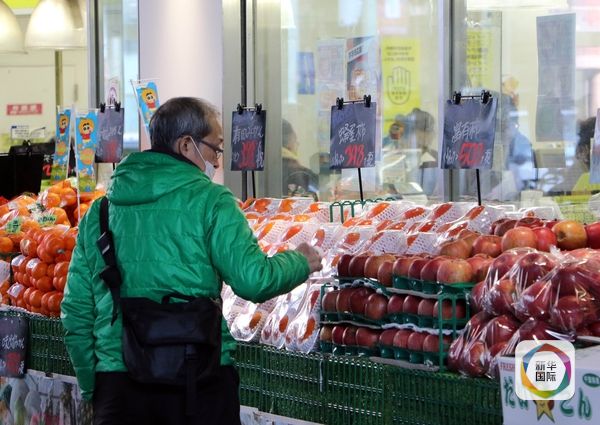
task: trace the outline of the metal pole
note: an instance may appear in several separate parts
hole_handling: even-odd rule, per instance
[[[247,105],[247,54],[246,31],[247,31],[246,24],[246,0],[240,0],[240,30],[241,38],[240,42],[241,48],[241,102],[243,106]],[[247,184],[248,186],[247,177],[247,172],[242,170],[242,200],[244,201],[248,198]],[[252,195],[255,195],[254,190]],[[253,181],[254,186],[254,178]]]
[[[56,50],[55,53],[55,95],[56,105],[61,107],[65,106],[63,104],[63,59],[61,50]]]

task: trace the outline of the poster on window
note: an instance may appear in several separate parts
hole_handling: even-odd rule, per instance
[[[95,156],[98,140],[98,119],[96,109],[83,114],[77,114],[75,125],[76,141],[76,165],[79,192],[91,192],[95,190],[96,182],[94,167]]]
[[[496,123],[497,99],[493,98],[484,104],[478,99],[465,99],[459,104],[454,104],[450,99],[446,102],[444,114],[444,129],[442,155],[442,168],[451,169],[491,169],[493,161],[493,154]]]
[[[51,179],[52,183],[56,183],[67,178],[70,147],[70,131],[71,109],[60,110],[60,108],[57,113],[56,120],[55,149],[53,159],[51,174]]]
[[[575,39],[575,13],[537,17],[538,84],[538,91],[536,117],[536,141],[576,141],[575,95],[575,66],[576,62]]]
[[[379,65],[379,51],[376,37],[360,37],[350,38],[346,40],[346,95],[345,100],[349,101],[362,99],[364,95],[370,95],[374,98],[378,97]]]
[[[592,141],[591,157],[590,166],[590,183],[600,183],[600,108],[597,111],[594,134],[594,137]]]
[[[149,126],[150,120],[155,111],[159,108],[160,104],[158,94],[158,90],[156,82],[149,80],[143,80],[133,81],[132,79],[132,84],[135,92],[139,111],[147,133],[149,135]]]

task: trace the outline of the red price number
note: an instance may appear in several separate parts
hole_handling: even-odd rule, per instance
[[[365,158],[364,145],[358,144],[353,144],[346,146],[344,152],[346,159],[346,167],[353,167],[358,168],[362,167]]]
[[[256,168],[256,163],[255,159],[258,142],[255,140],[246,141],[242,142],[241,160],[239,164],[239,168],[244,169],[252,169]]]
[[[480,165],[482,161],[484,152],[484,144],[479,142],[468,142],[464,141],[462,145],[460,151],[458,159],[462,166],[473,167]]]

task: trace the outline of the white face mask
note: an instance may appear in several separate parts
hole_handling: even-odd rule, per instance
[[[205,160],[198,147],[195,142],[196,141],[193,141],[193,145],[200,156],[204,162],[205,168],[204,172],[210,180],[212,180],[216,172],[216,170],[213,164]]]

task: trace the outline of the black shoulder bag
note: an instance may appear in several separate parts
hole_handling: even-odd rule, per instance
[[[112,325],[117,318],[119,305],[121,307],[123,328],[123,359],[131,378],[138,382],[182,386],[186,386],[186,414],[194,414],[197,385],[205,383],[216,376],[220,365],[221,345],[221,324],[222,314],[219,302],[207,297],[191,297],[174,292],[163,297],[161,304],[145,297],[133,298],[121,298],[120,290],[122,279],[116,261],[116,253],[113,239],[108,224],[108,200],[105,196],[101,201],[100,212],[101,237],[96,241],[106,265],[100,275],[110,290],[113,301]],[[170,302],[171,298],[185,300],[186,302]]]

